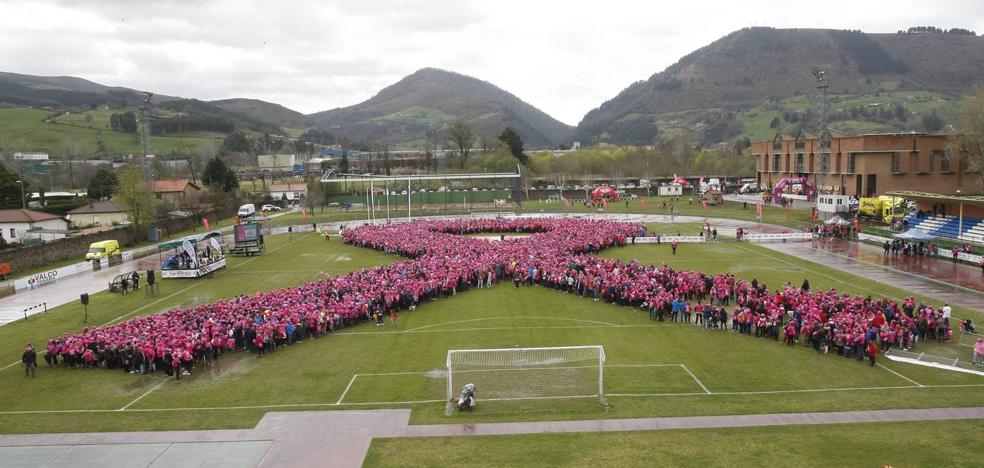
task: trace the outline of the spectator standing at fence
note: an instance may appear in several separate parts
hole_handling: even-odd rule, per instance
[[[131,276],[133,290],[138,290],[139,288],[139,273],[136,271],[134,271]]]
[[[24,352],[22,355],[22,362],[25,368],[25,376],[36,377],[37,361],[36,363],[37,356],[36,352],[30,342],[28,342]]]

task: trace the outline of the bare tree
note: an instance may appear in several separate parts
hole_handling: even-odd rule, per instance
[[[447,132],[447,142],[459,159],[459,164],[461,169],[465,169],[470,152],[476,141],[476,137],[471,126],[466,120],[460,118],[450,122]]]
[[[976,93],[964,101],[961,108],[961,112],[957,121],[957,127],[948,149],[950,153],[957,156],[956,167],[958,172],[963,169],[960,160],[966,157],[968,162],[968,170],[977,171],[984,179],[984,86],[977,89]]]

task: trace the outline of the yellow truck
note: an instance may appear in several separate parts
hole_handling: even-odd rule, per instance
[[[85,256],[85,260],[100,260],[112,256],[121,255],[120,247],[117,240],[104,240],[106,241],[95,242],[91,244],[88,251]]]
[[[900,197],[884,196],[880,196],[876,198],[860,198],[859,203],[858,210],[861,217],[872,219],[889,224],[895,220],[905,216],[907,208],[905,200]]]

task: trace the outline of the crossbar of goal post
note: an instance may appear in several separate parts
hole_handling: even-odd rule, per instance
[[[530,370],[574,371],[595,368],[595,366],[569,366],[563,364],[591,361],[596,361],[598,370],[597,395],[586,394],[556,396],[528,394],[536,389],[531,388],[524,392],[523,396],[514,399],[569,398],[598,397],[603,405],[607,406],[604,389],[604,366],[606,359],[603,347],[599,345],[587,346],[510,348],[486,349],[449,350],[446,363],[447,375],[447,397],[450,402],[455,395],[456,389],[454,382],[456,367],[472,367],[460,372],[504,372]],[[449,403],[448,414],[452,409]]]

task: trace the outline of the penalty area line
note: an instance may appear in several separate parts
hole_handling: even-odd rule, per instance
[[[160,387],[164,384],[170,380],[166,378],[160,382],[150,389],[136,398],[132,401],[118,410],[119,411],[125,411],[131,406],[145,397]]]
[[[892,390],[948,388],[984,388],[984,384],[951,384],[949,385],[899,386],[835,388],[784,390],[706,393],[700,392],[672,393],[606,393],[606,396],[617,397],[687,396],[725,396],[762,395],[792,393],[838,392],[844,391],[873,390]],[[241,410],[316,407],[334,407],[378,405],[420,404],[446,402],[443,398],[433,400],[395,401],[343,403],[306,403],[208,407],[143,408],[133,409],[128,409],[122,412],[163,412],[188,411]],[[42,410],[0,411],[0,415],[54,414],[91,413],[120,413],[120,409],[76,409],[72,410]],[[480,401],[500,401],[532,399],[530,398],[518,398],[514,399],[483,399]],[[580,396],[567,398],[597,398],[593,396]],[[539,399],[555,399],[559,397],[539,397]]]
[[[682,367],[703,390],[707,394],[713,394],[708,389],[694,374],[686,365],[680,363],[680,367]]]
[[[880,363],[876,363],[877,367],[881,368],[903,379],[920,387],[924,387],[925,386],[905,376],[900,373],[889,368],[885,366]]]
[[[359,374],[354,374],[348,383],[348,384],[339,398],[336,402],[335,405],[337,405],[341,404],[344,398],[356,380],[359,376]]]

